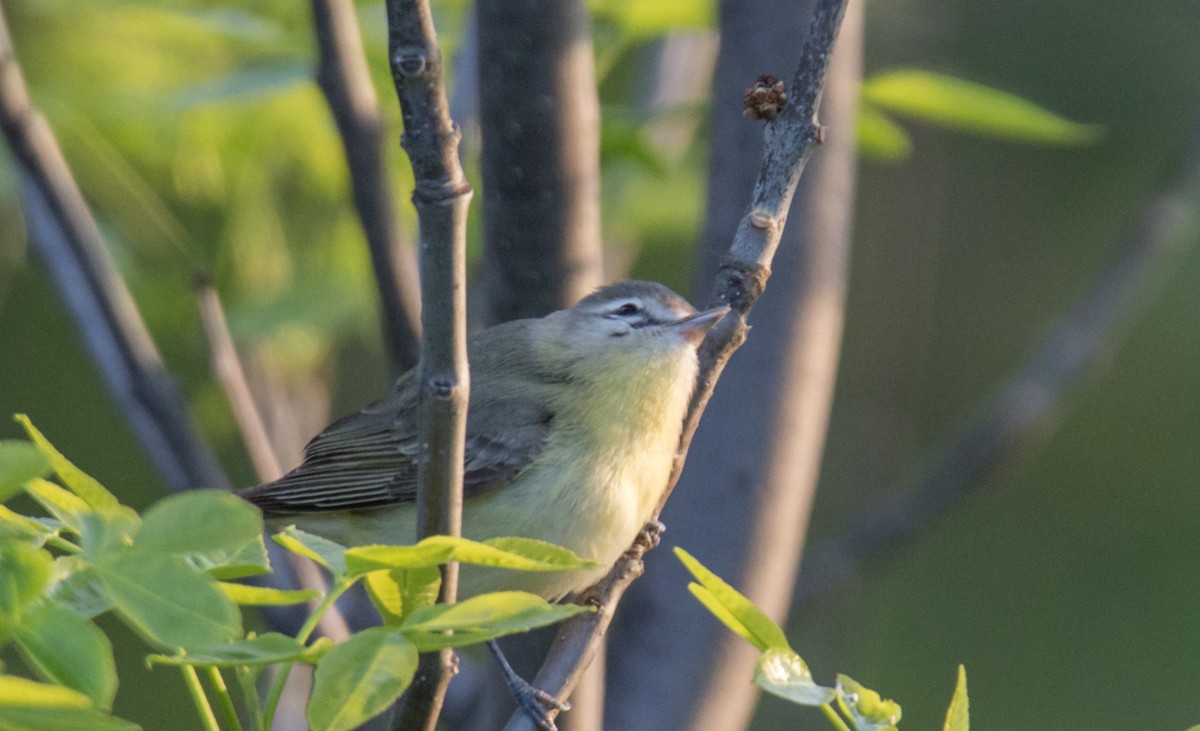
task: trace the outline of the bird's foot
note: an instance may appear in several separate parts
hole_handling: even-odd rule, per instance
[[[635,543],[643,547],[643,551],[647,551],[656,548],[660,544],[662,534],[666,529],[665,524],[657,520],[650,520],[643,526],[639,532]]]
[[[559,731],[552,718],[552,710],[554,714],[570,710],[571,706],[569,702],[560,700],[549,693],[534,686],[519,676],[507,660],[494,640],[487,643],[499,663],[512,693],[524,713],[542,731]]]

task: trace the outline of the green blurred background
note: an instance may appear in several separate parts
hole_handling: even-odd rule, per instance
[[[1105,126],[1100,142],[1075,148],[1019,145],[910,124],[913,152],[901,162],[862,160],[845,347],[812,533],[828,537],[887,486],[921,469],[948,434],[968,420],[1106,264],[1143,207],[1171,170],[1200,114],[1200,4],[1193,2],[902,0],[867,5],[867,72],[904,66],[946,72],[1023,96],[1070,119]],[[794,618],[789,634],[823,683],[839,670],[904,703],[906,729],[939,727],[959,662],[967,664],[976,728],[1182,729],[1200,718],[1200,257],[1192,247],[1119,350],[1081,383],[1049,442],[985,484],[919,536]],[[368,257],[349,200],[342,151],[322,97],[309,79],[314,55],[307,2],[20,0],[3,4],[35,100],[49,117],[157,342],[236,484],[254,482],[223,397],[213,381],[188,277],[197,268],[213,276],[240,346],[291,383],[325,384],[332,414],[355,410],[387,386]],[[647,139],[643,62],[664,33],[702,33],[714,23],[715,7],[690,0],[595,3],[604,111],[605,234],[635,273],[686,290],[702,212],[706,106],[670,111],[699,121],[699,133],[680,155],[658,155]],[[97,377],[39,263],[26,251],[17,177],[6,156],[0,160],[0,414],[26,411],[65,453],[140,508],[163,489]],[[114,712],[152,729],[183,729],[192,721],[178,675],[168,670],[145,671],[138,642],[116,627],[122,685]],[[382,105],[398,130],[394,96],[385,72],[382,6],[358,3]],[[816,715],[767,698],[757,720],[762,729],[823,727]],[[453,55],[469,8],[460,1],[434,3],[444,48]],[[399,191],[408,191],[406,166],[397,151],[391,162]],[[18,436],[15,425],[2,420],[0,438]],[[410,230],[415,219],[406,201],[401,214]]]

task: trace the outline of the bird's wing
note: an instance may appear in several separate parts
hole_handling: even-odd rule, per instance
[[[416,499],[418,441],[416,412],[417,394],[412,378],[405,378],[388,397],[332,424],[307,445],[303,463],[279,480],[243,490],[239,494],[268,513],[281,514],[367,509],[412,502]],[[482,379],[472,391],[465,445],[464,497],[472,497],[508,484],[542,452],[552,415],[548,410],[523,404]]]

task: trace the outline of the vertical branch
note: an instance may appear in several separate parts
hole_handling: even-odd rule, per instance
[[[573,304],[601,283],[602,265],[599,204],[599,150],[600,110],[595,80],[590,19],[583,0],[480,0],[476,5],[482,150],[484,259],[482,278],[486,325],[524,317],[538,317]]]
[[[352,0],[312,0],[314,23],[319,52],[316,79],[327,100],[340,134],[346,154],[355,206],[366,237],[376,278],[387,346],[394,376],[409,369],[417,362],[419,347],[417,276],[402,244],[393,190],[387,174],[384,141],[384,125],[366,62]]]
[[[465,267],[466,216],[472,192],[463,174],[457,152],[460,133],[450,118],[443,82],[443,63],[427,0],[388,0],[389,56],[404,123],[402,143],[411,161],[415,179],[413,198],[419,216],[419,247],[424,341],[418,368],[420,384],[419,439],[422,446],[418,477],[418,539],[432,534],[460,535],[465,428],[469,390],[469,377],[466,348],[466,300]],[[434,728],[456,660],[451,651],[423,657],[417,676],[397,719],[399,729]],[[440,601],[452,603],[456,599],[457,565],[444,565]]]
[[[32,245],[37,250],[99,372],[160,475],[171,490],[229,484],[212,453],[195,428],[179,390],[165,368],[125,284],[110,257],[98,227],[62,155],[51,128],[32,103],[3,16],[0,11],[0,127],[23,173],[25,207]]]
[[[762,294],[795,190],[821,130],[815,120],[833,46],[845,12],[846,0],[817,0],[785,106],[765,127],[762,163],[749,208],[745,212],[732,243],[716,275],[715,296],[709,301],[713,306],[728,305],[732,311],[709,334],[699,350],[701,369],[685,423],[669,487],[676,485],[695,429],[727,360],[745,339],[747,329],[746,317]],[[613,607],[629,584],[640,574],[644,546],[637,545],[615,564],[612,571],[591,592],[600,605],[598,612],[575,617],[564,625],[533,685],[562,698],[568,696],[611,622]],[[533,723],[518,713],[507,725],[507,731],[528,731]]]

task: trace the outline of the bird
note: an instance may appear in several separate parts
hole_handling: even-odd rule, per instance
[[[491,591],[522,590],[553,600],[581,591],[602,577],[638,535],[665,491],[698,370],[697,347],[709,330],[729,312],[725,306],[698,312],[682,297],[658,282],[623,280],[598,289],[571,307],[542,317],[510,321],[483,330],[468,339],[471,384],[466,427],[462,535],[475,541],[510,535],[543,540],[569,548],[598,567],[554,572],[522,572],[486,567],[462,567],[459,594],[463,598]],[[402,374],[386,397],[330,425],[307,444],[302,463],[279,479],[240,491],[240,496],[259,507],[273,524],[290,524],[344,545],[407,544],[416,539],[419,379],[414,369]]]

